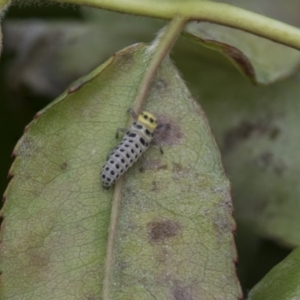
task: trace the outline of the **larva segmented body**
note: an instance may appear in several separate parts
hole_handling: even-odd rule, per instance
[[[151,114],[147,112],[142,112],[138,117],[136,122],[133,123],[129,129],[125,134],[120,144],[110,153],[105,165],[103,167],[101,174],[101,178],[103,187],[108,188],[125,172],[130,168],[147,149],[149,145],[153,138],[153,133],[157,126],[157,121],[155,117]]]

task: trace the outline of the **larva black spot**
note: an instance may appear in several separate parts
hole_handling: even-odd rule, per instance
[[[148,117],[147,114],[146,116],[145,114],[144,117],[147,121]]]
[[[130,146],[127,144],[123,145],[127,148]]]
[[[105,179],[106,176],[103,174],[102,177],[103,178]]]
[[[130,138],[131,136],[132,138],[136,137],[136,133],[130,133],[128,134]]]
[[[120,162],[125,163],[125,160],[123,159],[120,160],[122,161]]]
[[[144,147],[145,145],[145,140],[141,137],[139,140]]]
[[[130,163],[134,162],[132,161],[134,160],[130,159]]]
[[[136,154],[135,157],[136,158],[139,156]]]
[[[113,170],[109,173],[112,175],[116,174],[115,173]]]
[[[135,126],[139,129],[142,129],[144,127],[142,125],[138,124]]]
[[[140,148],[139,147],[136,143],[135,146],[136,148]]]
[[[109,178],[107,178],[107,181],[111,181],[111,179]]]
[[[149,135],[147,136],[151,135],[151,133],[147,128],[145,131],[146,135]]]
[[[120,155],[118,154],[114,155],[117,157],[120,157]]]
[[[147,143],[145,143],[145,147],[148,147],[150,145]]]
[[[109,162],[112,164],[114,164],[114,161],[112,160]]]
[[[128,164],[126,164],[125,166],[127,169],[128,165]]]
[[[116,168],[119,169],[119,164],[116,164]]]
[[[130,158],[130,156],[127,152],[126,154],[126,157],[129,158]]]
[[[109,167],[106,167],[105,170],[108,171],[109,169]]]
[[[129,143],[133,143],[134,141],[133,140],[129,140]]]
[[[122,174],[123,170],[123,169],[121,169],[120,171]]]
[[[122,152],[126,151],[124,149],[120,149],[121,153]]]
[[[154,121],[151,117],[150,119],[150,123],[153,123]]]
[[[131,148],[131,153],[134,154],[134,150],[132,149]]]

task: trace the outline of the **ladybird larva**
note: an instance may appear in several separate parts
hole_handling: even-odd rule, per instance
[[[110,153],[104,166],[101,173],[101,179],[103,187],[108,188],[113,185],[118,178],[131,167],[148,148],[153,138],[155,130],[157,126],[157,119],[150,113],[145,111],[138,115],[137,119],[130,127],[126,132],[122,140],[118,146],[114,148],[112,152]],[[133,116],[136,116],[133,110],[131,110]]]

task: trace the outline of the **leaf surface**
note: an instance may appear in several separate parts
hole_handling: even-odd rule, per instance
[[[239,75],[231,67],[227,68],[206,56],[200,61],[198,53],[194,56],[191,52],[183,58],[182,52],[178,55],[177,64],[195,94],[199,95],[199,101],[207,114],[213,131],[222,153],[223,162],[232,184],[235,218],[239,222],[247,225],[257,232],[261,236],[270,238],[288,246],[300,246],[299,230],[300,224],[300,204],[299,200],[300,190],[297,179],[300,165],[298,130],[300,109],[299,96],[300,91],[299,86],[300,81],[299,73],[288,79],[270,86],[254,86]]]
[[[279,300],[292,300],[300,298],[300,288],[299,284],[300,276],[300,248],[297,248],[284,260],[272,269],[254,288],[250,291],[248,299],[251,300],[262,300],[266,299]]]
[[[152,297],[159,299],[210,299],[214,298],[237,299],[241,294],[235,273],[236,254],[232,235],[235,225],[233,219],[229,184],[222,167],[219,153],[202,110],[193,99],[172,63],[167,59],[159,71],[144,108],[158,117],[158,121],[168,125],[156,135],[156,142],[162,144],[165,153],[163,157],[154,146],[146,152],[145,157],[127,172],[123,190],[114,248],[107,250],[108,233],[114,189],[105,190],[101,187],[99,175],[109,149],[116,145],[115,134],[116,128],[126,126],[128,119],[127,109],[132,106],[141,77],[147,67],[151,52],[144,45],[135,45],[120,52],[90,74],[80,79],[40,114],[28,127],[15,149],[16,159],[11,169],[12,179],[5,195],[6,201],[3,211],[4,223],[2,230],[1,261],[1,299],[65,299],[102,299],[103,280],[108,278],[111,299],[148,299]],[[106,255],[111,249],[113,256],[109,274],[104,272]]]
[[[191,36],[194,41],[204,46],[219,52],[229,59],[242,73],[255,83],[267,84],[287,77],[294,73],[300,62],[300,51],[281,45],[249,33],[219,25],[203,22],[199,23],[195,22],[191,22],[186,28],[186,32]]]

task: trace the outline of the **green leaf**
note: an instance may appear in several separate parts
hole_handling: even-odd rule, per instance
[[[145,153],[145,160],[139,162],[127,172],[123,191],[116,189],[104,190],[101,186],[99,175],[109,149],[116,145],[115,134],[116,128],[126,126],[128,118],[127,109],[132,106],[141,77],[145,71],[150,57],[148,47],[135,45],[120,52],[93,72],[71,85],[69,89],[40,114],[28,127],[15,149],[16,159],[11,171],[14,176],[6,192],[6,202],[3,210],[4,224],[2,231],[1,264],[1,299],[67,299],[102,299],[103,281],[108,283],[110,299],[148,299],[152,297],[159,299],[207,299],[218,298],[237,299],[241,294],[235,271],[236,254],[232,235],[235,225],[231,215],[230,186],[222,167],[219,153],[202,110],[193,99],[172,63],[167,58],[159,71],[148,97],[145,108],[157,116],[161,123],[168,123],[169,127],[158,134],[156,141],[162,144],[165,154],[161,155],[154,146]],[[116,237],[112,249],[107,244],[112,235],[108,230],[111,219],[112,200],[117,196],[122,198],[116,229]],[[105,261],[108,253],[113,255],[113,261]]]
[[[63,2],[81,5],[87,5],[104,9],[126,13],[165,19],[172,19],[176,16],[184,17],[186,20],[203,22],[204,21],[220,24],[230,27],[249,32],[285,45],[300,50],[300,44],[299,40],[300,34],[300,30],[297,28],[258,14],[233,6],[227,4],[204,0],[195,1],[193,0],[180,1],[166,0],[146,0],[142,1],[130,0],[124,0],[120,2],[119,0],[64,0]]]
[[[272,269],[255,287],[251,290],[249,295],[248,300],[263,300],[267,299],[278,300],[292,300],[300,298],[300,287],[299,283],[300,279],[300,248],[297,248],[284,260]]]
[[[238,30],[214,24],[202,22],[192,22],[186,27],[186,31],[191,38],[198,43],[204,46],[222,53],[226,57],[246,76],[255,83],[268,84],[286,77],[294,73],[300,62],[300,51],[278,44],[266,39]]]
[[[299,230],[300,224],[300,205],[299,198],[300,192],[298,180],[300,158],[299,153],[299,121],[300,107],[299,98],[300,88],[299,73],[289,79],[267,87],[263,86],[254,86],[243,78],[232,68],[227,68],[214,60],[209,60],[206,55],[201,61],[198,54],[194,56],[191,52],[183,57],[183,53],[177,53],[179,58],[176,62],[195,94],[199,95],[199,100],[209,118],[210,124],[222,153],[222,159],[226,170],[232,183],[233,198],[236,220],[247,225],[255,230],[259,235],[273,239],[283,244],[291,246],[300,246]]]

